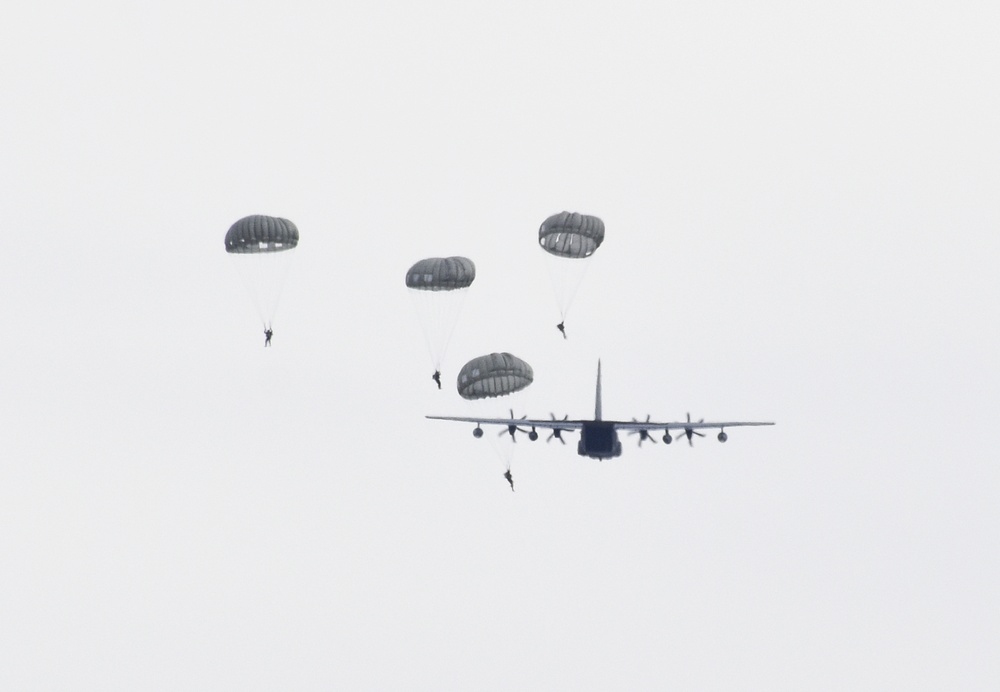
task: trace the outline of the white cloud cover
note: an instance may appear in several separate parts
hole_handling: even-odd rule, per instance
[[[0,29],[0,186],[8,241],[0,257],[4,346],[0,479],[0,686],[6,689],[165,689],[994,689],[1000,680],[996,536],[1000,482],[991,435],[998,408],[996,295],[998,179],[996,10],[986,4],[800,4],[482,3],[175,3],[157,8],[108,1],[84,5],[18,2]],[[496,455],[464,426],[424,420],[424,414],[463,414],[470,408],[450,389],[438,393],[402,275],[417,258],[457,253],[474,258],[479,272],[446,359],[446,385],[469,357],[509,349],[534,365],[536,384],[490,413],[590,415],[596,359],[603,360],[607,417],[776,419],[774,429],[734,431],[728,444],[645,445],[605,464],[577,458],[571,446],[518,443],[511,494]],[[292,218],[302,232],[269,351],[221,240],[231,222],[255,212]],[[608,231],[559,338],[557,310],[536,240],[538,223],[564,208],[602,216]]]

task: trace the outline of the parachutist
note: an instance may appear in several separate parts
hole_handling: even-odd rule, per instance
[[[406,272],[405,284],[414,301],[425,335],[430,357],[429,364],[438,369],[442,363],[465,297],[475,278],[475,265],[469,258],[458,256],[421,259]],[[440,390],[442,386],[440,371],[435,371],[432,377]]]
[[[514,485],[512,475],[510,469],[505,470],[504,478],[509,482],[512,492],[514,491]]]
[[[288,254],[298,247],[299,231],[293,222],[283,218],[260,215],[243,217],[231,226],[225,236],[225,251],[232,258],[254,304],[259,317],[257,324],[265,326],[265,346],[269,346],[270,322],[274,315],[286,273]]]
[[[605,235],[605,224],[599,217],[565,211],[547,218],[539,228],[538,241],[543,251],[549,256],[555,258],[549,267],[555,289],[560,314],[564,319],[573,302],[576,290],[590,261],[588,260],[603,243]],[[566,334],[561,325],[559,328],[565,339]]]
[[[273,333],[272,329],[268,326],[264,329],[265,341],[265,347],[271,347],[271,340]]]
[[[562,334],[565,340],[567,337],[565,329],[564,322],[560,322],[560,323],[556,325],[558,330],[562,333]]]

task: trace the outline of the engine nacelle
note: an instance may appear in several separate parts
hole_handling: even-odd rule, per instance
[[[664,443],[670,445],[673,440],[673,439],[669,432],[665,432],[662,438],[662,439]]]
[[[477,426],[473,431],[473,436],[478,439],[482,437],[484,433],[483,429],[481,427]]]
[[[528,436],[529,440],[533,442],[537,440],[538,438],[538,434],[533,428],[528,434]]]
[[[718,433],[718,438],[719,442],[723,443],[727,441],[728,437],[728,436],[724,431],[720,431],[719,435]]]

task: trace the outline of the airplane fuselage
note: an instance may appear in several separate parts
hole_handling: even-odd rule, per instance
[[[622,447],[613,423],[598,420],[583,422],[581,430],[581,438],[578,444],[578,455],[601,460],[613,458],[620,456],[622,452]]]

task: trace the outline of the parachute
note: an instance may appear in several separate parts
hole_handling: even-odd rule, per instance
[[[475,358],[465,364],[458,375],[457,383],[458,393],[465,399],[472,400],[503,396],[517,392],[525,388],[533,382],[533,370],[529,364],[509,353],[493,353]]]
[[[585,260],[593,255],[603,242],[605,233],[604,222],[599,217],[565,211],[548,217],[539,227],[539,244],[547,253],[549,271],[563,323],[574,299],[584,275],[590,263]]]
[[[225,237],[226,252],[237,254],[258,254],[279,252],[296,248],[299,238],[299,233],[296,225],[287,219],[258,215],[253,215],[242,218],[231,226]]]
[[[444,258],[427,258],[417,262],[406,272],[405,283],[413,300],[435,370],[439,373],[443,359],[469,289],[475,278],[476,272],[473,261],[465,257],[456,256]]]
[[[299,242],[299,232],[294,223],[286,219],[261,215],[253,215],[242,218],[232,225],[225,236],[225,247],[245,284],[260,318],[265,326],[269,327],[273,321],[292,255]]]
[[[563,212],[546,218],[539,230],[539,244],[549,253],[556,256],[571,259],[582,259],[591,256],[604,241],[605,228],[603,221],[597,217],[567,212]]]
[[[458,394],[468,400],[481,400],[509,395],[523,390],[533,382],[533,370],[529,364],[507,352],[484,355],[473,359],[465,364],[458,375],[457,384]],[[511,427],[499,431],[497,436],[488,436],[491,446],[502,462],[509,475],[514,452],[515,432],[529,432],[516,426],[520,419],[515,419],[513,409],[511,409]],[[477,437],[483,437],[481,429]]]
[[[463,257],[450,257],[448,258],[430,258],[419,261],[413,265],[407,273],[406,280],[407,287],[418,290],[433,291],[447,291],[468,288],[475,278],[475,265],[470,259]]]

